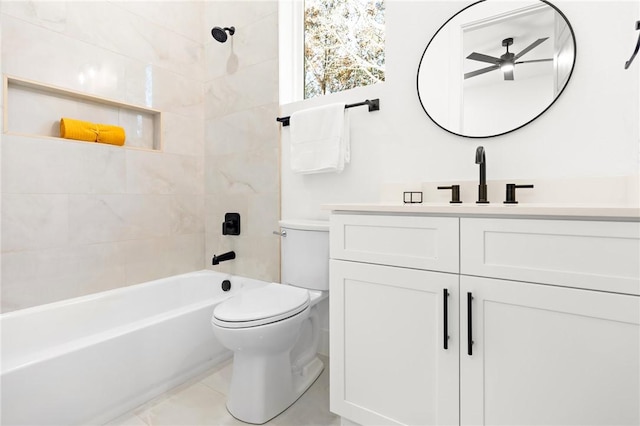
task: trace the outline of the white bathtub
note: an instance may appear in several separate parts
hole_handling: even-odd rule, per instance
[[[204,270],[9,313],[0,316],[1,344],[1,425],[56,425],[103,424],[230,357],[232,353],[223,348],[215,338],[210,324],[213,308],[219,302],[245,288],[261,287],[265,282]],[[228,278],[232,284],[230,292],[221,291],[221,283]]]

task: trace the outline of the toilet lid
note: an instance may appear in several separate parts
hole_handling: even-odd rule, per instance
[[[217,325],[229,328],[238,328],[258,326],[282,320],[297,314],[308,307],[310,300],[309,292],[305,289],[274,283],[259,288],[243,291],[219,304],[214,308],[212,322]]]

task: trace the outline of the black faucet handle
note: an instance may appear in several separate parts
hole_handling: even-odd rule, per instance
[[[453,185],[449,186],[438,186],[437,189],[439,190],[443,190],[448,189],[452,191],[451,195],[451,199],[450,203],[463,203],[460,199],[460,186],[458,185]]]
[[[222,235],[240,235],[240,213],[225,213],[225,220],[222,224]]]
[[[506,200],[503,202],[506,204],[517,204],[516,197],[516,189],[519,188],[534,188],[533,184],[522,185],[518,185],[510,183],[506,184]]]

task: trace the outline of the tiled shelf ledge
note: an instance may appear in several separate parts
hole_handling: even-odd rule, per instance
[[[156,110],[40,83],[4,75],[4,133],[61,139],[59,129],[60,118],[65,117],[98,123],[118,125],[124,128],[126,133],[125,148],[162,151],[161,112]]]

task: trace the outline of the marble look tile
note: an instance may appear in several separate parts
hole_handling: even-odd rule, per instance
[[[126,152],[127,184],[127,192],[131,194],[188,194],[195,195],[203,193],[203,171],[204,161],[199,157],[178,155],[166,153],[130,150]]]
[[[279,230],[280,209],[279,192],[256,194],[248,199],[248,207],[246,219],[246,230],[249,236],[254,237],[268,237],[273,236],[273,231]]]
[[[123,193],[125,186],[125,149],[102,144],[92,144],[74,141],[46,139],[5,134],[2,138],[3,161],[2,166],[2,190],[6,193],[59,193]]]
[[[67,9],[69,6],[67,2],[59,1],[44,2],[38,1],[22,0],[24,1],[6,1],[0,2],[0,13],[6,14],[43,27],[59,32],[64,32],[67,20]]]
[[[204,255],[204,236],[200,234],[189,234],[185,235],[179,235],[163,238],[156,238],[121,242],[119,246],[125,258],[124,262],[126,275],[125,279],[127,285],[149,281],[155,279],[201,269],[205,266]]]
[[[204,24],[206,29],[210,29],[214,26],[229,26],[233,25],[239,28],[257,21],[278,11],[278,0],[272,0],[248,1],[224,0],[218,0],[213,2],[206,2]],[[211,42],[216,42],[211,38]]]
[[[60,137],[60,117],[65,117],[94,122],[118,124],[118,108],[103,105],[98,109],[94,103],[83,102],[67,97],[52,96],[44,92],[17,86],[11,86],[8,92],[8,106],[7,127],[8,131],[16,133],[56,137]]]
[[[233,196],[242,194],[247,195],[253,194],[257,192],[253,185],[253,181],[241,179],[236,170],[239,159],[238,156],[211,156],[205,158],[205,193],[208,195],[214,195],[220,197],[227,195]]]
[[[279,147],[279,139],[280,125],[276,120],[279,110],[277,103],[254,108],[215,118],[207,119],[205,133],[206,134],[205,155],[210,156],[218,155],[239,154],[262,149],[266,147]]]
[[[205,228],[204,215],[204,198],[200,195],[176,195],[170,197],[169,210],[170,230],[171,234],[185,234],[204,233]]]
[[[278,36],[278,15],[277,11],[241,27],[233,37],[234,41],[233,46],[234,53],[239,57],[239,62],[243,67],[252,65],[271,60],[278,60],[279,55]]]
[[[12,59],[2,61],[2,71],[7,74],[87,93],[99,95],[112,99],[122,99],[124,94],[125,58],[117,53],[88,44],[36,25],[31,24],[4,14],[0,14],[0,25],[2,25],[2,57]]]
[[[277,236],[272,235],[268,237],[257,237],[241,236],[233,241],[233,248],[236,252],[236,259],[230,263],[230,272],[235,275],[240,275],[270,282],[280,281],[280,267],[279,263],[280,255],[280,246]]]
[[[116,123],[124,128],[126,133],[126,141],[125,143],[127,147],[133,147],[149,149],[157,149],[154,145],[155,139],[155,126],[153,114],[144,114],[128,110],[122,109],[118,111],[118,118]],[[102,120],[101,123],[109,123]]]
[[[229,266],[233,266],[234,272],[243,275],[272,281],[279,279],[279,249],[280,239],[272,233],[278,230],[279,211],[278,194],[272,193],[263,195],[207,196],[205,205],[206,217],[205,221],[207,256],[233,249],[237,251],[238,257],[227,265],[220,265],[226,272],[230,272]],[[242,232],[240,236],[231,238],[222,236],[220,230],[225,212],[239,212],[242,219]]]
[[[257,237],[244,234],[233,238],[224,237],[218,232],[205,232],[206,263],[207,267],[216,271],[258,279],[271,282],[280,280],[280,242],[278,236],[270,235],[266,237]],[[215,266],[210,265],[210,260],[213,254],[226,252],[233,249],[236,253],[236,257],[233,261],[225,262]]]
[[[200,381],[201,383],[226,396],[228,396],[229,389],[231,381],[233,366],[231,360],[216,368],[218,369]]]
[[[162,132],[163,140],[163,151],[167,153],[196,156],[202,156],[204,148],[204,124],[203,119],[199,117],[187,116],[167,112],[162,115],[163,126]]]
[[[226,395],[231,379],[232,363],[224,363],[211,371],[208,376],[195,383],[187,383],[172,390],[128,414],[112,422],[110,426],[121,425],[123,421],[130,421],[132,425],[137,425],[137,419],[141,419],[148,425],[247,425],[232,417],[226,410]],[[320,426],[340,425],[340,418],[329,412],[329,361],[327,357],[319,356],[325,365],[324,371],[303,396],[284,412],[265,424],[269,426]]]
[[[105,29],[101,35],[94,32],[95,27],[83,24],[88,30],[85,37],[105,37],[95,44],[61,34],[30,24],[7,15],[0,15],[3,30],[2,55],[12,60],[3,62],[3,71],[8,74],[84,92],[168,111],[191,115],[202,114],[203,91],[202,86],[203,70],[202,45],[188,40],[188,46],[177,44],[174,40],[176,34],[166,31],[158,31],[153,25],[146,34],[132,22],[127,25],[120,21],[115,27],[122,30]],[[111,2],[78,2],[73,4],[79,8],[105,7]],[[131,46],[137,50],[127,56],[127,50]],[[145,59],[145,52],[149,52],[152,57]],[[129,37],[138,41],[139,47]],[[110,11],[120,9],[111,7]]]
[[[106,424],[105,426],[147,426],[149,425],[139,417],[135,415],[128,414],[112,421]]]
[[[244,59],[239,57],[234,47],[236,35],[234,35],[231,39],[224,43],[219,43],[212,38],[213,42],[207,42],[204,46],[205,51],[204,58],[204,68],[205,80],[210,80],[222,77],[228,74],[234,74],[239,70],[240,66],[245,66]],[[236,28],[236,34],[238,33]]]
[[[24,250],[43,249],[64,246],[68,241],[69,226],[68,203],[68,196],[64,195],[29,194],[2,194],[2,253]]]
[[[82,195],[69,195],[69,222],[74,225],[69,232],[69,240],[71,244],[86,244],[102,242],[111,242],[127,240],[169,236],[170,232],[170,200],[167,196],[155,195]]]
[[[274,193],[278,191],[279,181],[279,161],[277,148],[266,148],[242,154],[206,157],[205,161],[206,165],[205,172],[205,190],[207,194],[225,194],[229,195]]]
[[[178,394],[170,397],[157,405],[137,415],[150,425],[170,425],[174,426],[183,425],[244,425],[246,424],[233,418],[227,411],[224,405],[225,396],[200,383],[196,383]]]
[[[236,212],[240,214],[241,218],[241,228],[247,227],[247,215],[249,204],[249,198],[243,195],[232,196],[227,195],[223,196],[205,196],[205,226],[206,232],[215,235],[221,236],[221,225],[224,220],[224,216],[226,212]]]
[[[204,101],[204,95],[202,83],[202,79],[185,77],[175,73],[156,66],[149,67],[145,66],[143,76],[135,75],[128,87],[127,93],[136,93],[131,86],[136,85],[137,90],[144,89],[144,102],[153,101],[149,104],[145,104],[159,110],[170,112],[187,116],[198,117],[202,117]],[[146,82],[144,86],[138,83],[142,81]]]
[[[207,33],[202,31],[205,6],[206,3],[201,1],[146,1],[142,2],[118,1],[113,3],[158,25],[196,41],[201,43]]]
[[[67,10],[65,34],[75,39],[81,40],[95,46],[117,52],[132,59],[146,63],[150,63],[178,74],[195,78],[202,78],[202,68],[199,64],[202,58],[203,50],[201,43],[183,36],[163,26],[155,24],[143,16],[132,13],[120,7],[115,2],[75,2]],[[194,3],[185,3],[184,8],[190,8]],[[147,9],[152,9],[155,5],[147,4]],[[101,19],[94,19],[97,15]],[[91,21],[91,25],[85,24]]]
[[[205,83],[205,94],[207,101],[205,105],[205,117],[210,118],[222,116],[231,113],[278,102],[278,62],[277,58],[259,63],[255,65],[240,68],[236,73],[213,79]]]
[[[205,71],[206,79],[211,79],[234,73],[241,68],[278,58],[278,13],[273,13],[253,22],[240,26],[236,25],[236,31],[233,37],[229,38],[226,43],[211,42],[205,44]]]
[[[8,253],[2,255],[1,287],[2,295],[2,311],[5,312],[102,291],[118,287],[124,282],[124,257],[117,244],[92,244]]]

